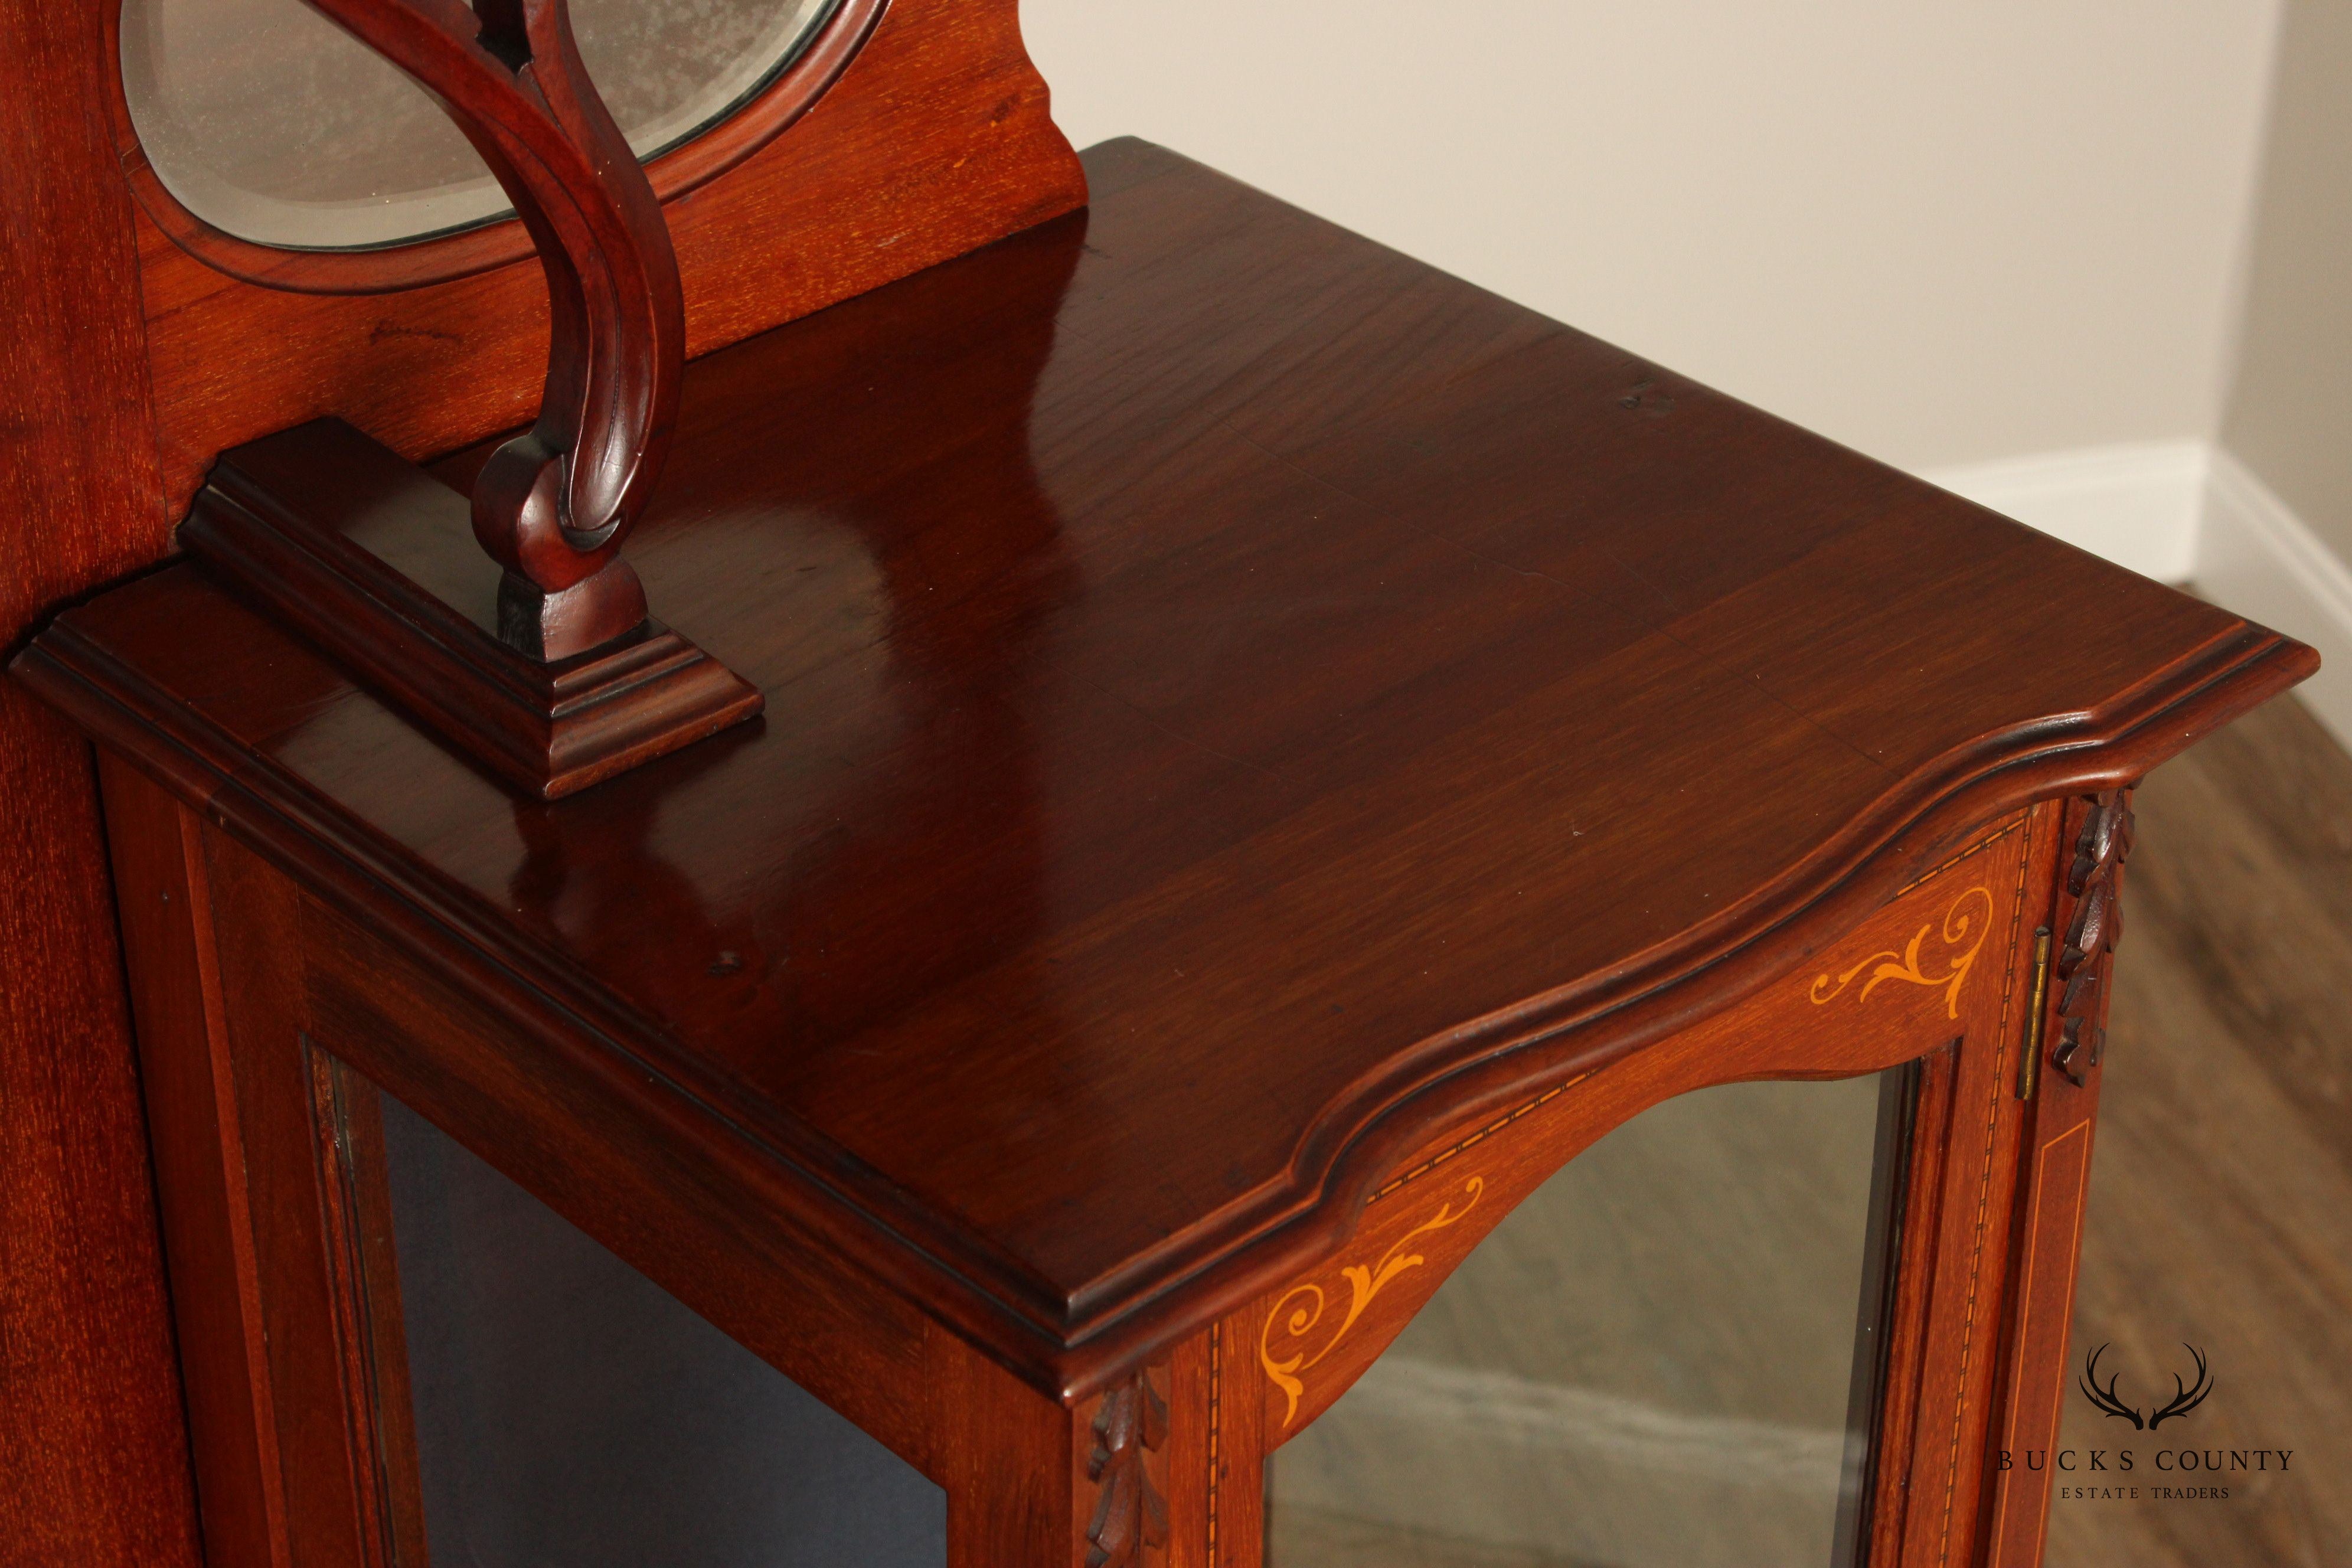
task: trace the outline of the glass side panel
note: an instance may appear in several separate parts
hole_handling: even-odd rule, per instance
[[[414,1112],[382,1095],[383,1143],[405,1341],[425,1546],[433,1568],[935,1568],[945,1562],[945,1496],[938,1487]]]
[[[1271,1461],[1268,1561],[1281,1568],[1818,1568],[1854,1561],[1876,1389],[1880,1325],[1913,1075],[1895,1072],[1838,1082],[1748,1083],[1696,1092],[1654,1108],[1600,1141],[1536,1192],[1475,1251],[1360,1382]]]
[[[189,210],[216,227],[251,241],[293,248],[364,248],[488,222],[512,210],[470,144],[421,88],[299,0],[122,0],[121,49],[125,94],[142,146],[163,184]],[[640,158],[651,158],[720,121],[789,63],[834,8],[835,0],[573,0],[571,16],[589,72]]]

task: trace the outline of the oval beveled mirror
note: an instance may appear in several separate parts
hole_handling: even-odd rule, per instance
[[[294,250],[355,250],[399,245],[495,221],[512,213],[503,190],[432,98],[394,68],[298,0],[124,0],[121,19],[121,79],[134,129],[149,163],[169,194],[203,222],[248,242]],[[649,160],[721,123],[793,62],[832,15],[840,0],[577,0],[571,9],[583,61],[638,157]]]

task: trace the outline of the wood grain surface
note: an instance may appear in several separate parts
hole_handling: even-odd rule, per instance
[[[292,294],[237,280],[185,253],[135,208],[126,186],[113,7],[3,2],[0,22],[0,650],[11,655],[58,605],[167,555],[172,524],[220,447],[318,410],[362,417],[426,454],[528,416],[545,347],[541,285],[527,260],[465,287],[371,299]],[[194,1560],[198,1528],[89,748],[16,682],[0,682],[0,1561],[164,1568]],[[680,152],[661,176],[697,241],[688,264],[698,343],[728,341],[1076,205],[1084,184],[1019,44],[1012,6],[899,1],[855,92],[804,142],[782,132],[836,74],[881,7],[857,5],[759,118]]]
[[[1990,821],[2034,798],[2119,784],[2312,668],[2308,650],[2032,532],[1153,148],[1117,142],[1090,153],[1095,206],[696,363],[669,472],[635,555],[658,602],[770,697],[766,719],[558,804],[520,803],[186,568],[155,575],[65,616],[24,668],[103,738],[208,807],[349,920],[539,1040],[584,1140],[658,1123],[717,1171],[760,1172],[759,1194],[1042,1387],[1077,1397],[1329,1250],[1382,1171],[1434,1131],[1639,1048],[1795,966]],[[488,1072],[451,1046],[440,1074]]]
[[[1767,1182],[1773,1167],[1812,1157],[1801,1131],[1819,1110],[1849,1103],[1837,1096],[1718,1095],[1706,1102],[1728,1109],[1648,1113],[1696,1089],[1741,1080],[1867,1074],[1927,1056],[1967,1032],[1992,1040],[2021,1009],[2016,938],[2027,930],[2029,822],[2021,816],[1838,939],[1817,961],[1638,1056],[1549,1089],[1475,1126],[1448,1131],[1406,1157],[1379,1186],[1344,1248],[1269,1296],[1251,1346],[1263,1383],[1266,1429],[1283,1439],[1308,1431],[1496,1229],[1538,1196],[1556,1213],[1552,1222],[1526,1221],[1520,1231],[1549,1233],[1573,1252],[1569,1233],[1586,1222],[1562,1217],[1560,1192],[1587,1189],[1555,1173],[1633,1118],[1652,1129],[1616,1146],[1655,1143],[1661,1166],[1678,1146],[1743,1147]],[[1664,1180],[1643,1189],[1643,1214],[1618,1232],[1628,1247],[1677,1236],[1704,1252],[1712,1220],[1677,1221],[1680,1206]],[[1859,1259],[1863,1226],[1830,1223],[1793,1193],[1784,1237],[1750,1218],[1740,1226],[1758,1247],[1787,1249],[1795,1238],[1842,1231]],[[1487,1281],[1470,1291],[1491,1305],[1471,1310],[1498,1334],[1517,1331],[1500,1318],[1526,1293]],[[1862,1201],[1867,1198],[1874,1109],[1862,1116]],[[1849,1346],[1839,1349],[1833,1394],[1843,1402]],[[1839,1125],[1833,1108],[1821,1131],[1834,1145]],[[1815,1184],[1833,1190],[1854,1173],[1848,1169]],[[1684,1128],[1678,1142],[1656,1131],[1661,1122]]]
[[[0,1563],[115,1568],[176,1568],[196,1559],[195,1514],[92,769],[86,742],[13,680],[0,684]],[[13,650],[50,606],[162,554],[167,524],[157,479],[130,201],[115,174],[100,7],[0,0],[0,644]]]

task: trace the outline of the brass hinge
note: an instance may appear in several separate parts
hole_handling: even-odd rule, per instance
[[[2016,1096],[2022,1101],[2032,1101],[2037,1089],[2053,943],[2053,931],[2047,926],[2037,928],[2032,988],[2025,1046],[2020,1064]]]

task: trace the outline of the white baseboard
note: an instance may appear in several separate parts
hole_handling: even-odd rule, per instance
[[[2179,584],[2189,580],[2195,565],[2211,450],[2201,441],[2183,440],[2084,448],[1973,464],[1927,472],[1928,481],[2095,554],[2159,581]]]
[[[1958,467],[1923,474],[1929,481],[2148,577],[2178,584],[2191,584],[2212,602],[2313,645],[2322,655],[2323,668],[2297,693],[2335,736],[2352,751],[2352,567],[2327,547],[2301,519],[2231,454],[2202,441],[2186,440],[2078,449]]]
[[[2210,455],[2204,510],[2192,575],[2200,593],[2221,605],[2308,643],[2319,651],[2324,666],[2296,694],[2340,742],[2352,751],[2352,570],[2315,535],[2307,524],[2228,451],[2216,449]]]

